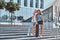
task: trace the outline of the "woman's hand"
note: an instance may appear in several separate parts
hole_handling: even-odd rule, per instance
[[[34,22],[34,16],[32,16],[32,22]]]

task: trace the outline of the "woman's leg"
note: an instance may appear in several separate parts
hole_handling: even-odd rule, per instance
[[[40,24],[40,31],[39,29],[40,33],[39,31],[41,37],[43,33],[43,24]]]
[[[34,24],[32,28],[32,33],[34,36],[34,31],[36,28],[36,24]]]

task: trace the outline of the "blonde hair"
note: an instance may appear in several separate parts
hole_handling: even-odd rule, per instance
[[[33,14],[35,15],[36,12],[37,14],[37,10],[35,9]]]

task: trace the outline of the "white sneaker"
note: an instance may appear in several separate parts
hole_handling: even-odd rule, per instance
[[[31,33],[31,36],[33,36],[35,35]]]
[[[42,38],[41,34],[40,37]]]
[[[31,35],[29,34],[28,32],[27,36]]]

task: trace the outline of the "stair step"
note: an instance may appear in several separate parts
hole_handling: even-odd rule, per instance
[[[48,38],[48,40],[60,40],[60,38],[55,38],[57,37],[53,38]]]
[[[32,37],[20,38],[16,39],[19,40],[45,40],[43,39],[47,40],[47,38],[55,38],[51,36],[46,37],[48,36],[45,37],[45,36],[41,37]]]
[[[7,32],[9,33],[5,32],[7,33],[0,33],[1,34],[17,34],[15,33],[20,34],[26,34],[27,32],[26,33],[22,32],[23,33],[19,32]]]
[[[25,39],[23,40],[28,39],[37,39],[35,38],[40,39],[44,39],[51,38],[55,38],[51,36],[47,36],[39,37],[27,36],[4,36],[6,37],[2,36],[1,35],[0,39],[19,39],[20,40]]]
[[[7,35],[5,36],[12,35],[28,35],[24,33],[20,34],[22,33],[8,33],[6,34],[0,34],[0,36],[4,36]]]
[[[52,33],[50,32],[42,32],[45,33]]]
[[[43,30],[44,32],[48,32],[52,30]]]
[[[6,29],[3,28],[1,29],[0,30],[4,30],[2,31],[7,30],[5,31],[14,30],[23,30],[21,29],[25,30],[28,30],[28,28],[14,28],[16,29],[12,28],[4,28]]]
[[[27,32],[24,31],[20,32],[0,32],[1,33],[29,33],[26,31]]]
[[[27,35],[27,33],[3,33],[1,34],[0,35]],[[48,36],[48,35],[52,35],[50,34],[42,34]]]
[[[51,36],[51,34],[43,34],[43,36]]]
[[[26,30],[0,30],[1,31],[29,31],[25,29]]]
[[[18,38],[26,37],[26,35],[17,35],[19,36],[13,35],[15,36],[0,36],[0,39],[7,39]]]
[[[0,31],[0,33],[3,32],[28,32],[28,30],[9,30],[11,31],[7,30],[9,31],[2,31],[4,30]]]
[[[60,35],[55,35],[58,37],[60,37]]]
[[[21,29],[17,30],[13,30],[9,29],[11,30],[0,30],[1,31],[28,31],[28,29],[22,29],[24,30]]]

